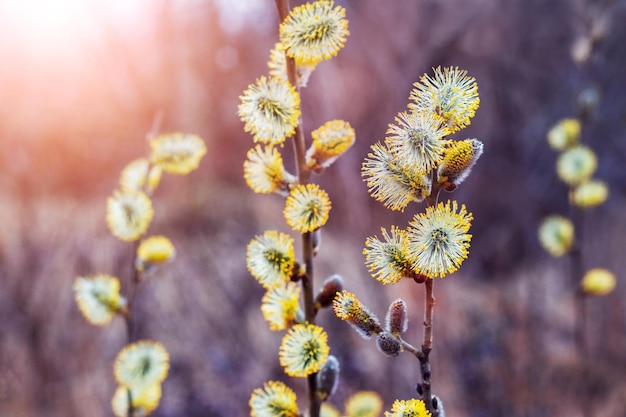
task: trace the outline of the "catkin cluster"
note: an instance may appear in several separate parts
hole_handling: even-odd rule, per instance
[[[87,321],[94,325],[105,326],[117,315],[123,316],[127,322],[128,343],[118,354],[114,363],[114,375],[118,385],[112,400],[112,410],[117,417],[146,416],[156,409],[161,399],[161,384],[166,377],[169,369],[169,353],[161,343],[149,340],[134,341],[131,317],[134,289],[160,265],[170,261],[175,257],[175,247],[167,237],[159,235],[146,236],[154,214],[151,196],[158,186],[163,173],[183,175],[195,170],[206,152],[204,141],[196,135],[174,133],[160,135],[149,139],[151,152],[149,157],[134,160],[123,169],[119,179],[119,187],[106,201],[106,221],[112,235],[125,242],[132,242],[134,246],[134,273],[128,285],[130,295],[125,296],[120,293],[120,279],[107,273],[76,278],[74,285],[76,302]]]

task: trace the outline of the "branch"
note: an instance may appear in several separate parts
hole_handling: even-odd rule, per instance
[[[432,331],[435,300],[433,294],[433,278],[428,278],[425,282],[426,293],[425,297],[424,332],[424,336],[421,350],[416,353],[417,358],[419,359],[420,365],[421,383],[417,383],[417,390],[425,403],[428,411],[435,417],[439,416],[439,411],[433,402],[432,389],[431,369],[430,365],[429,356],[432,350],[433,340]]]
[[[313,251],[311,233],[304,233],[302,236],[302,254],[305,267],[305,273],[302,279],[302,283],[305,313],[305,320],[311,324],[315,323],[316,310],[314,300],[313,275]],[[293,138],[294,150],[296,162],[296,170],[299,184],[307,184],[310,173],[306,165],[305,152],[306,152],[304,135],[302,127],[302,112],[300,118],[297,124]],[[307,376],[309,400],[309,413],[310,417],[319,417],[321,405],[321,402],[317,394],[317,372]],[[300,93],[297,81],[297,76],[295,60],[286,55],[286,68],[289,82],[293,86],[299,94]],[[284,21],[288,15],[290,9],[289,0],[276,0],[280,22]]]

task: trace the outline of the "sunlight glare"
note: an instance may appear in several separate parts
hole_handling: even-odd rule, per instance
[[[47,46],[53,45],[78,35],[80,27],[84,24],[84,17],[89,14],[89,2],[82,0],[62,0],[58,1],[34,0],[9,0],[1,2],[0,11],[6,29],[7,25],[25,44]]]

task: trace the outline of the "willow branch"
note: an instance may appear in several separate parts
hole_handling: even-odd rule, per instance
[[[127,344],[134,342],[134,327],[133,310],[137,287],[141,280],[141,273],[137,269],[135,265],[135,256],[139,243],[135,242],[133,245],[132,254],[132,260],[131,265],[132,269],[130,277],[129,286],[127,297],[127,305],[124,317],[126,326],[127,340]]]
[[[431,173],[431,191],[430,195],[426,198],[427,204],[430,208],[431,207],[435,206],[438,202],[439,195],[441,191],[442,186],[437,180],[437,170],[433,169]]]
[[[575,316],[575,337],[577,352],[581,364],[580,383],[580,390],[585,393],[581,398],[581,409],[584,417],[592,417],[591,402],[592,396],[589,391],[590,389],[588,381],[589,367],[589,354],[587,349],[586,338],[587,329],[586,322],[586,297],[584,293],[579,290],[580,281],[583,275],[584,269],[582,253],[583,229],[583,211],[572,205],[571,217],[576,235],[576,239],[573,247],[570,253],[570,263],[571,285],[574,290]]]
[[[424,325],[423,340],[421,350],[415,354],[420,363],[420,369],[421,383],[417,383],[417,389],[425,404],[428,411],[435,417],[439,416],[439,411],[433,402],[432,391],[432,378],[429,358],[433,345],[433,321],[435,301],[433,293],[433,284],[434,282],[432,278],[427,278],[424,283],[425,287],[425,302],[423,327]],[[429,207],[433,207],[437,204],[442,185],[437,182],[436,170],[432,170],[431,174],[432,185],[430,194],[427,198],[427,203]]]
[[[311,324],[315,323],[316,310],[314,300],[313,275],[313,250],[311,233],[302,233],[302,254],[305,267],[305,273],[302,279],[302,283],[305,314],[305,320]],[[296,170],[299,184],[306,184],[309,178],[310,172],[306,164],[305,153],[306,151],[304,133],[302,127],[302,116],[300,116],[295,131],[293,138],[294,150],[296,162]],[[320,412],[321,402],[317,393],[317,372],[307,376],[309,400],[309,413],[310,417],[319,417]],[[289,83],[300,93],[297,80],[297,73],[295,61],[294,59],[286,55],[286,69]],[[282,22],[287,18],[290,9],[289,0],[276,0],[280,22]]]
[[[435,417],[439,414],[438,409],[434,406],[432,398],[432,378],[429,357],[433,344],[433,320],[435,300],[433,294],[433,278],[428,278],[425,282],[426,293],[425,296],[424,333],[423,342],[421,348],[417,355],[420,363],[421,384],[417,386],[422,388],[417,390],[421,395],[426,405],[427,410]]]
[[[133,244],[131,268],[132,267],[131,277],[129,285],[127,300],[127,307],[124,315],[127,337],[127,344],[131,344],[134,340],[134,328],[133,309],[137,287],[141,280],[141,274],[137,269],[135,265],[135,256],[139,243],[136,242]],[[131,417],[135,416],[131,390],[127,388],[128,405],[127,416]]]
[[[424,330],[423,346],[429,350],[433,349],[432,348],[433,338],[432,333],[433,321],[433,317],[435,301],[433,294],[433,279],[426,279],[425,284],[426,291],[425,298]]]

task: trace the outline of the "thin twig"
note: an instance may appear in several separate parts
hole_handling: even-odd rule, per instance
[[[431,193],[426,199],[427,203],[429,207],[433,207],[437,205],[439,196],[442,186],[436,180],[436,173],[437,172],[433,173],[433,184],[431,187]]]
[[[302,234],[303,254],[306,268],[306,272],[302,280],[303,293],[305,308],[305,318],[308,323],[315,324],[316,309],[315,308],[313,282],[313,253],[311,241],[311,233]],[[317,393],[317,372],[307,376],[310,412],[310,417],[319,417],[321,405],[320,399]]]
[[[152,124],[150,130],[146,133],[146,138],[148,141],[152,139],[157,135],[160,130],[164,116],[164,111],[162,110],[158,110],[155,114],[153,118]]]
[[[433,293],[433,278],[427,278],[424,283],[425,287],[425,302],[423,326],[424,326],[422,349],[416,353],[420,363],[420,367],[421,383],[418,383],[418,391],[426,405],[427,410],[435,417],[439,416],[439,410],[433,405],[431,369],[429,359],[433,346],[433,321],[435,301]],[[427,198],[427,203],[429,207],[433,207],[437,204],[442,185],[438,183],[436,175],[436,169],[431,172],[432,185],[430,194]]]
[[[570,263],[571,285],[574,290],[575,316],[575,337],[577,353],[580,363],[581,372],[580,373],[579,389],[583,394],[579,396],[581,403],[581,410],[584,417],[592,417],[592,396],[589,392],[590,389],[588,381],[589,371],[589,358],[586,340],[587,336],[586,315],[586,297],[584,293],[579,290],[580,281],[583,275],[584,267],[583,263],[582,248],[584,212],[576,207],[572,205],[571,217],[576,235],[576,240],[570,254]]]
[[[430,278],[425,281],[426,292],[425,297],[424,332],[423,342],[418,357],[420,363],[421,385],[421,394],[427,409],[434,417],[438,416],[439,412],[433,405],[432,396],[432,383],[430,362],[429,359],[433,344],[433,320],[435,300],[433,294],[433,279]]]
[[[131,344],[134,340],[134,333],[135,327],[132,313],[137,287],[141,280],[141,274],[137,269],[135,265],[135,256],[139,243],[135,242],[133,245],[131,261],[132,269],[129,285],[127,300],[127,308],[124,317],[126,326],[127,340],[127,344]],[[128,406],[127,416],[131,417],[135,416],[131,390],[127,388]]]
[[[425,282],[426,293],[425,294],[424,336],[423,341],[423,346],[430,350],[432,349],[433,339],[432,333],[433,321],[433,316],[435,301],[433,294],[433,279],[427,279]]]
[[[136,269],[135,262],[135,256],[139,243],[140,242],[134,242],[132,252],[132,263],[131,261],[132,271],[130,276],[127,300],[127,307],[124,318],[125,318],[127,337],[127,344],[134,342],[134,333],[135,327],[132,313],[138,284],[141,282],[141,272]]]
[[[419,357],[420,353],[420,352],[416,347],[409,343],[405,341],[400,337],[399,339],[402,347],[403,349],[404,350],[412,354],[417,357]]]
[[[316,310],[314,301],[313,274],[313,251],[311,233],[302,233],[302,254],[305,267],[305,273],[302,279],[302,283],[305,313],[305,320],[311,324],[315,323]],[[306,151],[304,133],[302,127],[302,116],[300,116],[295,131],[293,138],[294,150],[296,162],[296,170],[299,184],[306,184],[309,178],[310,172],[306,164],[305,153]],[[321,402],[317,393],[317,372],[307,376],[309,400],[309,417],[319,417],[321,405]],[[296,90],[299,93],[295,60],[286,55],[286,69],[289,82]],[[280,22],[284,21],[287,17],[290,9],[289,0],[276,0]]]
[[[124,316],[127,338],[127,344],[133,343],[135,339],[135,325],[132,313],[138,286],[142,279],[142,272],[138,270],[135,262],[137,250],[139,246],[139,241],[135,241],[132,248],[131,257],[131,270],[127,301],[127,307]],[[158,134],[163,120],[164,112],[160,109],[154,116],[150,130],[146,133],[146,139],[151,140]],[[133,404],[131,389],[127,388],[127,395],[128,404],[127,417],[134,417],[135,411]],[[146,194],[150,196],[152,190],[146,184]],[[146,182],[150,182],[148,178]],[[150,167],[147,171],[150,172]]]

